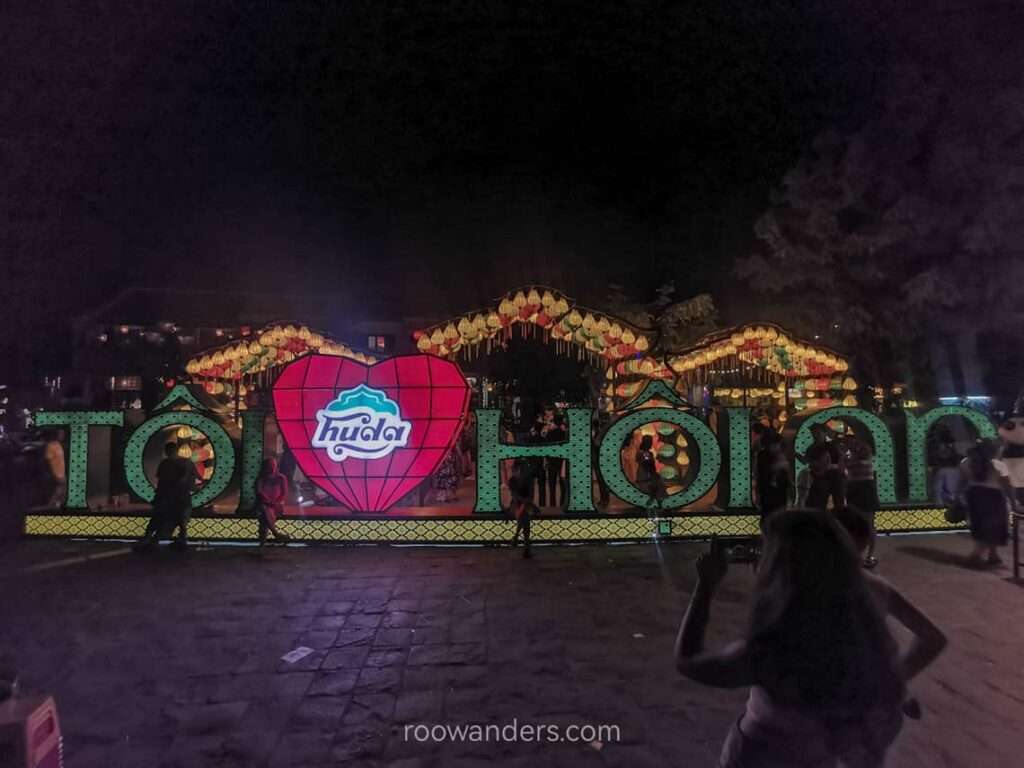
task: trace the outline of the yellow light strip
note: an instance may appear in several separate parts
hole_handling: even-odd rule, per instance
[[[501,518],[482,517],[470,519],[439,518],[335,519],[282,519],[281,528],[297,540],[311,542],[488,543],[507,541],[514,531],[514,522]],[[538,541],[567,542],[647,540],[656,534],[656,521],[646,517],[628,516],[565,517],[537,518],[533,524],[533,538]],[[27,515],[25,526],[26,535],[92,538],[139,538],[143,533],[147,518],[139,516],[86,514]],[[752,514],[720,515],[685,513],[661,518],[671,522],[672,532],[665,538],[706,538],[712,536],[756,536],[759,532],[758,517]],[[878,531],[951,530],[964,527],[947,523],[942,508],[897,508],[878,511],[876,522]],[[189,526],[189,535],[196,540],[256,540],[258,526],[253,518],[226,517],[194,517]]]

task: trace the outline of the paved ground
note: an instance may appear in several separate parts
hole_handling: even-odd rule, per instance
[[[701,545],[650,545],[538,548],[531,562],[506,549],[338,548],[213,549],[143,558],[126,554],[74,561],[119,549],[118,545],[26,542],[0,548],[0,652],[14,649],[27,687],[55,692],[62,713],[68,768],[138,766],[473,766],[493,763],[516,766],[713,766],[722,737],[740,710],[744,693],[709,690],[676,676],[670,660],[674,632],[693,582],[691,565]],[[883,571],[943,626],[952,641],[946,654],[913,686],[926,711],[923,721],[907,724],[889,763],[894,766],[1020,766],[1024,727],[1024,592],[1001,572],[973,572],[958,565],[968,542],[962,535],[894,537],[882,543]],[[617,724],[623,741],[603,744],[422,744],[403,740],[404,723],[508,723]],[[714,606],[712,640],[724,640],[739,632],[752,577],[748,568],[735,567]],[[301,644],[317,650],[292,666],[280,660],[281,655]]]

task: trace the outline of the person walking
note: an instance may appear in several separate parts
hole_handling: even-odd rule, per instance
[[[962,499],[967,508],[970,531],[975,543],[969,559],[969,564],[976,567],[1001,565],[1002,561],[998,556],[997,548],[1006,544],[1008,537],[1008,507],[1017,510],[1018,506],[1014,491],[1009,478],[1009,471],[1004,462],[997,458],[999,444],[993,439],[980,439],[960,465],[961,477]]]
[[[286,541],[291,538],[277,528],[278,518],[284,515],[284,504],[288,495],[288,483],[285,475],[278,471],[278,462],[273,458],[266,458],[263,462],[256,480],[258,531],[259,545],[264,546],[269,530],[276,540]]]
[[[757,578],[746,636],[720,650],[706,651],[703,646],[714,592],[726,574],[727,563],[722,547],[698,558],[696,587],[680,626],[673,655],[679,673],[705,685],[727,688],[750,687],[745,710],[727,734],[718,764],[722,768],[833,768],[838,764],[852,768],[872,768],[883,765],[887,751],[902,728],[906,683],[929,665],[943,648],[933,633],[920,629],[903,656],[887,627],[883,611],[851,541],[833,516],[817,510],[786,510],[769,516],[765,533],[766,547]]]
[[[878,560],[874,555],[877,537],[875,517],[880,506],[877,491],[877,484],[872,449],[866,442],[851,436],[842,439],[840,447],[844,460],[846,474],[845,481],[845,502],[865,517],[870,529],[870,540],[864,560],[864,566],[870,569],[877,566]]]
[[[511,544],[513,548],[517,547],[520,535],[522,533],[524,546],[523,557],[527,559],[532,557],[530,548],[531,542],[531,519],[538,514],[539,510],[532,500],[533,479],[531,466],[528,460],[520,458],[514,461],[508,484],[511,498],[509,512],[516,521],[516,529]]]

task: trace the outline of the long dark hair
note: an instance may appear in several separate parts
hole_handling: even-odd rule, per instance
[[[991,465],[991,461],[996,458],[998,450],[997,441],[988,439],[979,439],[974,447],[968,454],[968,467],[972,479],[978,482],[983,482],[987,478]]]
[[[776,703],[812,711],[828,723],[854,720],[881,703],[899,708],[904,693],[896,645],[885,624],[884,617],[861,570],[859,559],[850,539],[831,515],[814,510],[781,511],[768,518],[765,535],[766,546],[758,577],[751,614],[748,640],[756,680]]]

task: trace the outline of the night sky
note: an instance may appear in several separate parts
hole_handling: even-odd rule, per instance
[[[6,61],[0,111],[4,188],[2,357],[12,378],[38,375],[63,365],[69,319],[129,286],[173,285],[263,291],[336,293],[338,326],[367,315],[441,315],[472,307],[522,282],[547,282],[599,307],[611,280],[646,300],[657,285],[674,278],[684,296],[709,289],[720,295],[734,259],[752,245],[752,221],[767,203],[769,191],[817,132],[828,126],[854,125],[867,112],[886,61],[872,4],[726,0],[681,3],[645,2],[220,2],[55,3],[20,0],[0,31]]]

